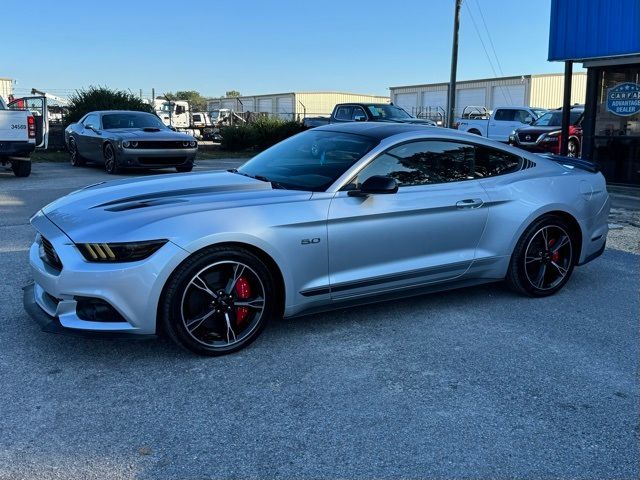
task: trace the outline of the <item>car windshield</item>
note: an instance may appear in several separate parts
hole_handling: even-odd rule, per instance
[[[377,119],[406,119],[413,118],[406,111],[401,108],[397,107],[393,105],[367,105],[367,107],[372,116]]]
[[[133,112],[131,113],[116,113],[104,114],[102,117],[103,129],[105,130],[125,128],[155,128],[164,129],[165,127],[159,118],[152,114],[141,112]]]
[[[278,188],[312,191],[324,191],[377,144],[378,140],[361,135],[327,131],[309,130],[281,142],[259,154],[234,172],[264,181],[268,181]]]
[[[562,111],[558,110],[554,110],[546,113],[536,120],[532,125],[539,126],[561,126],[562,122]],[[583,111],[575,110],[570,111],[570,122],[573,126],[577,123]]]

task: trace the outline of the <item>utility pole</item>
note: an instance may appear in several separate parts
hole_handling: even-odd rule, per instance
[[[455,108],[457,66],[458,50],[458,37],[460,18],[460,12],[462,4],[462,0],[455,0],[454,22],[452,48],[451,61],[451,70],[450,81],[448,91],[447,122],[447,127],[452,128],[454,122]]]

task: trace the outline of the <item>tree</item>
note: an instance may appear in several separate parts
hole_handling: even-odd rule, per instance
[[[181,100],[188,101],[193,112],[194,111],[205,111],[207,108],[207,99],[201,95],[198,91],[177,91],[174,93],[168,93],[164,95],[166,99],[172,101],[177,100]]]
[[[233,90],[229,90],[231,91],[227,91],[225,94],[226,97],[240,97],[241,95],[239,91]]]
[[[152,107],[137,96],[129,92],[120,90],[113,90],[106,87],[101,87],[91,86],[86,89],[77,90],[71,97],[66,118],[67,123],[73,123],[79,121],[87,112],[102,110],[130,110],[148,112],[153,112]]]

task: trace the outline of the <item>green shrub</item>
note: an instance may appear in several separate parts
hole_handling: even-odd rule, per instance
[[[74,95],[71,95],[68,113],[65,119],[67,124],[77,122],[87,113],[92,111],[107,110],[130,110],[148,112],[153,112],[152,107],[130,92],[118,90],[114,90],[104,87],[100,87],[90,86],[89,88],[76,91]]]
[[[243,150],[254,149],[259,151],[267,148],[289,137],[305,130],[305,128],[300,122],[292,121],[284,121],[279,119],[265,118],[250,124],[222,128],[221,133],[222,139],[221,148],[225,150]]]

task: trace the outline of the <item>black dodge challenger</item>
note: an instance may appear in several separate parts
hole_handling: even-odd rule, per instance
[[[86,114],[79,122],[71,124],[65,129],[65,140],[73,166],[80,166],[88,162],[103,164],[107,173],[115,174],[126,168],[134,167],[141,168],[156,168],[175,167],[178,172],[188,172],[192,170],[195,157],[197,153],[197,141],[192,136],[174,131],[164,125],[158,117],[150,113],[134,111],[113,111],[97,111]]]

